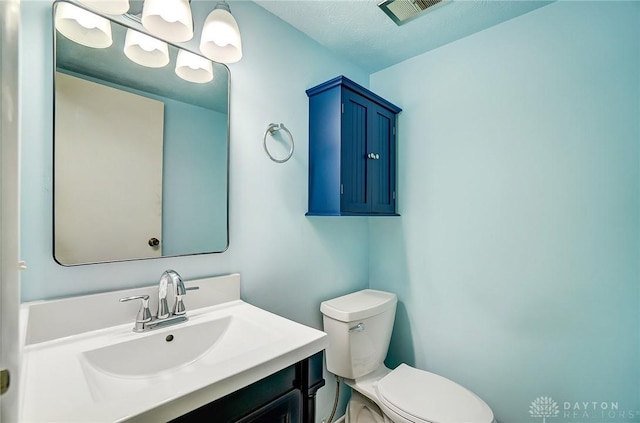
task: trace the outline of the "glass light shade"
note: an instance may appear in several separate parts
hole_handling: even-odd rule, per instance
[[[117,15],[123,14],[128,12],[130,7],[129,0],[81,0],[81,2],[93,8],[98,11],[106,14]]]
[[[242,49],[240,32],[236,21],[230,12],[229,7],[225,2],[219,2],[216,7],[208,16],[203,27],[200,45],[200,50],[205,56],[214,61],[222,63],[234,63],[239,61],[242,57]]]
[[[193,22],[191,10],[188,0],[145,0],[141,19],[142,25],[152,34],[171,42],[182,42],[190,40],[193,36]]]
[[[188,51],[180,50],[177,57],[175,72],[178,76],[187,81],[197,83],[205,83],[211,81],[213,78],[213,69],[211,61]]]
[[[154,38],[131,29],[127,29],[125,40],[124,53],[130,60],[140,65],[153,68],[159,68],[169,64],[169,58],[167,43]]]
[[[111,25],[109,21],[95,14],[69,3],[60,2],[56,7],[55,26],[58,31],[67,38],[82,45],[93,48],[106,48],[112,45],[112,40]]]

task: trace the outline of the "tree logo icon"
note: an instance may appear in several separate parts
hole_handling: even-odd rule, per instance
[[[557,417],[560,411],[557,403],[550,397],[543,396],[537,398],[531,403],[529,412],[532,417],[541,418],[543,419],[543,423],[546,423],[546,418],[553,417]]]

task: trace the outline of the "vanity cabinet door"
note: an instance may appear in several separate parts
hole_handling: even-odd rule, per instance
[[[346,78],[342,76],[308,90],[309,102],[309,208],[308,215],[396,215],[395,199],[396,181],[396,117],[401,109]]]
[[[244,418],[238,420],[238,423],[302,423],[301,406],[302,400],[300,391],[293,391],[286,394],[257,410]]]

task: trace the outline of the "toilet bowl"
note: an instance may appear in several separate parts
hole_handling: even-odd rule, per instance
[[[324,330],[328,334],[329,344],[326,350],[327,371],[345,379],[346,384],[352,388],[352,397],[346,410],[346,423],[495,423],[492,410],[483,400],[466,388],[442,376],[403,364],[392,370],[385,367],[383,363],[387,353],[393,325],[397,300],[395,294],[367,289],[322,302],[320,308],[323,315]]]

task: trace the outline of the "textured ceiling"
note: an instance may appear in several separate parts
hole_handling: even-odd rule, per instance
[[[368,72],[372,73],[433,49],[546,5],[549,1],[507,0],[455,0],[399,27],[377,7],[378,0],[341,0],[337,1],[317,0],[253,0],[259,5],[269,11],[329,49],[348,59]]]

